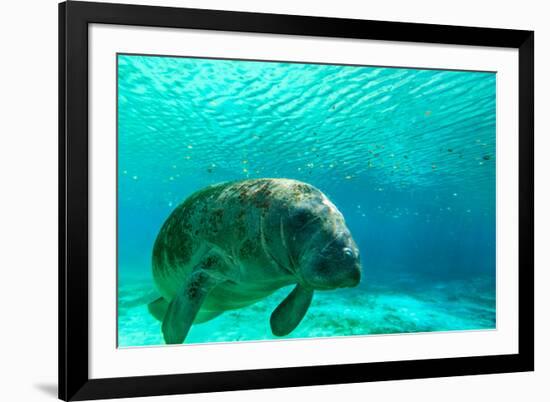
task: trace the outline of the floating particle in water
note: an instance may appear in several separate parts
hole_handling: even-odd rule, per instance
[[[242,160],[243,165],[244,164],[248,164],[248,160]]]
[[[483,165],[485,163],[481,161],[480,160],[479,165]]]
[[[184,157],[186,160],[190,160],[191,158],[191,156],[187,155]]]
[[[364,213],[361,214],[362,217],[366,217],[366,214]]]
[[[487,154],[483,156],[483,159],[488,161],[489,160],[491,159],[491,155]]]
[[[467,209],[466,211],[467,213],[471,213],[471,209]]]
[[[178,167],[176,165],[172,165],[172,168],[175,169]]]
[[[334,164],[330,163],[332,164],[329,164],[329,168],[334,168]]]
[[[193,147],[190,143],[187,147],[189,149],[193,149]]]
[[[352,175],[348,175],[344,177],[346,178],[344,179],[349,180],[353,178],[353,176]]]
[[[431,167],[433,171],[434,170],[437,168],[437,165],[434,164],[433,163]]]
[[[357,208],[360,209],[361,207],[360,203],[359,205],[358,203]]]
[[[138,176],[136,175],[135,175],[131,178],[134,180],[138,180]]]
[[[448,211],[451,211],[452,209],[452,208],[448,206],[447,208],[446,206],[446,210]]]
[[[208,167],[207,170],[208,173],[212,173],[213,171],[212,167]]]
[[[171,181],[175,180],[174,179],[174,177],[172,176],[168,179]]]
[[[243,173],[248,173],[248,169],[246,168],[244,168],[242,169]]]
[[[311,163],[311,162],[306,165],[306,166],[310,168],[313,168],[314,167],[314,163]]]
[[[377,191],[382,192],[383,190],[382,186],[381,188],[380,186],[377,190]]]
[[[262,138],[258,135],[253,135],[253,139],[259,139]]]
[[[448,148],[447,150],[450,154],[451,152],[452,154],[453,150],[452,148]]]
[[[453,193],[453,197],[457,197],[459,195],[456,193],[457,192]]]
[[[391,153],[390,156],[392,158],[396,155],[393,153]]]
[[[173,206],[173,202],[171,200],[168,204],[169,207],[172,207]]]
[[[127,170],[124,170],[123,173],[125,175],[128,173]]]

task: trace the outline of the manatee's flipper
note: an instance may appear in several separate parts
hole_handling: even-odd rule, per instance
[[[166,344],[178,344],[184,341],[191,326],[204,300],[210,291],[218,282],[202,270],[198,270],[189,276],[173,299],[170,303],[162,324],[162,330]]]
[[[161,297],[148,304],[148,309],[151,315],[155,318],[160,321],[163,321],[164,318],[169,305],[167,301],[162,297]]]
[[[299,283],[293,290],[273,312],[270,318],[270,322],[272,333],[277,336],[283,336],[287,335],[295,329],[304,317],[311,302],[313,295],[313,290],[304,288]]]

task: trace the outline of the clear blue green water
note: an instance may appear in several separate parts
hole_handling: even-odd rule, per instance
[[[363,276],[357,288],[316,292],[309,310],[301,324],[288,337],[294,338],[491,329],[496,326],[495,301],[495,210],[496,75],[491,73],[184,58],[118,55],[118,342],[121,347],[163,344],[161,324],[148,313],[147,304],[159,296],[152,279],[151,258],[153,243],[162,225],[172,210],[192,193],[208,185],[238,179],[268,177],[292,178],[310,183],[325,193],[343,214],[361,253]],[[270,314],[292,288],[284,288],[252,306],[227,312],[209,322],[193,325],[185,342],[190,343],[274,339],[269,327]]]

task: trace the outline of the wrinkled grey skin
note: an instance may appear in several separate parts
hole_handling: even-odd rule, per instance
[[[153,277],[162,297],[149,305],[150,312],[163,322],[163,332],[166,343],[183,343],[191,324],[207,321],[228,310],[241,308],[259,301],[285,285],[296,284],[294,289],[272,314],[270,322],[273,333],[280,336],[290,333],[299,323],[307,311],[314,291],[356,286],[360,282],[361,270],[359,251],[341,214],[325,195],[309,184],[289,179],[253,179],[210,186],[193,194],[173,211],[164,224],[155,242],[153,253]]]

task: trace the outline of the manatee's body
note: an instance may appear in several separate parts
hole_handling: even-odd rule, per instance
[[[228,310],[240,308],[255,303],[282,287],[292,284],[298,285],[271,315],[271,330],[277,335],[286,335],[297,326],[307,311],[314,290],[332,289],[345,286],[354,286],[360,281],[360,268],[358,251],[341,214],[325,195],[310,185],[290,179],[256,179],[214,185],[196,192],[175,209],[164,224],[155,242],[153,253],[153,277],[162,297],[149,305],[151,313],[163,321],[163,333],[167,343],[183,343],[191,324],[207,321]]]

